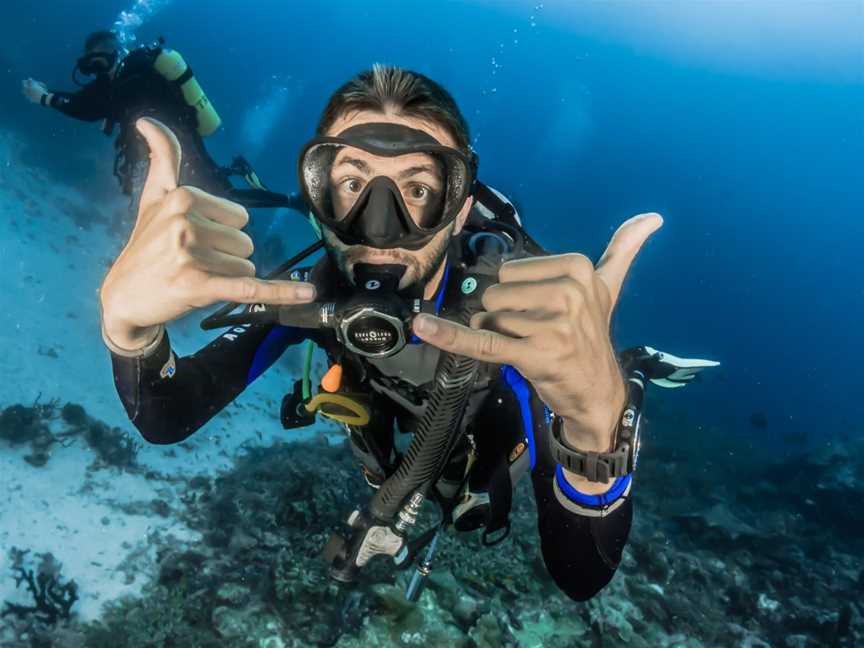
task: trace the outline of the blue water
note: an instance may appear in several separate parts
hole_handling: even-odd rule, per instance
[[[859,598],[864,575],[842,539],[860,537],[860,465],[822,453],[819,461],[786,460],[782,473],[737,472],[738,461],[769,452],[790,457],[805,447],[821,451],[864,435],[861,419],[864,289],[864,0],[636,1],[535,0],[259,2],[216,0],[131,0],[34,3],[6,0],[0,21],[0,267],[0,409],[41,399],[80,402],[93,418],[135,434],[114,391],[108,354],[99,340],[96,289],[125,241],[121,227],[80,227],[89,214],[125,213],[112,173],[113,145],[97,128],[27,103],[20,95],[20,80],[33,76],[54,89],[72,90],[71,69],[88,32],[116,26],[132,46],[163,37],[187,59],[223,119],[223,128],[205,142],[214,158],[223,163],[242,152],[273,190],[296,191],[296,160],[331,92],[354,74],[378,61],[419,70],[450,89],[469,121],[483,180],[515,200],[528,231],[553,252],[582,252],[597,260],[618,225],[637,212],[660,211],[666,222],[637,257],[612,323],[616,347],[646,344],[686,357],[708,358],[723,363],[683,391],[650,389],[638,487],[637,524],[627,563],[598,607],[632,599],[634,608],[624,616],[711,638],[711,618],[726,632],[738,623],[770,638],[823,626]],[[12,580],[12,547],[53,554],[81,587],[80,617],[97,619],[104,603],[137,591],[159,571],[152,553],[190,542],[183,517],[190,478],[230,470],[249,448],[300,437],[278,425],[278,400],[297,377],[300,353],[290,352],[220,416],[178,448],[144,446],[138,472],[97,466],[90,448],[76,441],[54,445],[46,467],[29,465],[28,444],[0,444],[0,602],[26,595]],[[295,212],[253,212],[250,230],[262,255],[281,240],[285,256],[312,241],[310,229]],[[192,316],[170,326],[174,349],[185,356],[205,339]],[[518,573],[537,557],[523,544],[504,545]],[[761,598],[766,592],[782,613],[769,622]],[[680,440],[687,432],[704,435],[704,443]],[[661,456],[678,439],[685,450]],[[750,423],[758,412],[768,425]]]
[[[862,432],[859,414],[864,303],[864,223],[864,4],[855,1],[718,3],[668,2],[371,2],[287,3],[275,0],[248,4],[179,0],[165,3],[135,31],[140,43],[162,36],[188,59],[224,120],[224,129],[207,142],[217,160],[245,152],[268,184],[283,191],[296,189],[295,158],[334,87],[376,61],[420,70],[450,88],[471,124],[484,180],[517,200],[529,231],[555,252],[580,251],[598,259],[613,229],[628,216],[645,211],[662,212],[667,222],[640,254],[620,301],[614,331],[620,345],[648,344],[683,355],[720,359],[723,367],[673,403],[701,422],[767,446],[783,432],[804,432],[818,440]],[[130,2],[69,2],[40,11],[18,1],[5,4],[0,29],[0,125],[28,138],[27,154],[71,182],[85,184],[94,178],[93,156],[111,156],[110,143],[91,126],[40,112],[20,99],[18,82],[30,75],[52,87],[68,89],[71,66],[88,31],[110,26]],[[270,224],[265,213],[255,231],[284,232],[288,250],[301,245],[310,235],[298,221]],[[747,420],[755,410],[766,413],[770,427],[754,431]]]

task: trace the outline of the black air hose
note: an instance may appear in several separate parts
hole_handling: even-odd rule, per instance
[[[382,521],[391,521],[402,507],[404,500],[414,492],[431,486],[447,460],[452,446],[452,439],[458,432],[463,414],[480,366],[478,361],[459,355],[443,354],[436,371],[435,385],[429,398],[426,409],[408,448],[396,471],[378,490],[370,503],[369,510],[372,515]],[[454,321],[467,325],[475,308],[464,308]]]

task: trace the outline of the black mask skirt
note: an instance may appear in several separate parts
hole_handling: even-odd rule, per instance
[[[76,70],[85,75],[90,76],[94,76],[103,73],[107,73],[117,61],[119,55],[116,50],[110,52],[100,51],[92,52],[84,55],[77,60],[76,66]]]
[[[334,137],[316,137],[303,148],[298,164],[299,182],[303,195],[319,222],[331,230],[345,245],[363,245],[380,249],[402,248],[415,251],[426,245],[436,233],[453,222],[472,192],[478,158],[440,143],[428,133],[399,124],[385,123],[370,123],[351,127]],[[402,165],[395,177],[373,174],[365,155],[351,155],[359,149],[375,156],[389,158],[420,154],[413,166]]]

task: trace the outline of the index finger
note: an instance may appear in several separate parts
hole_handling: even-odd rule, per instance
[[[426,342],[442,350],[469,357],[480,361],[498,364],[513,364],[519,355],[520,341],[495,332],[483,329],[477,330],[427,314],[421,314],[414,317],[413,326],[414,333]]]
[[[212,302],[222,301],[249,304],[261,303],[265,304],[284,305],[307,303],[313,301],[315,297],[315,286],[310,283],[287,280],[265,280],[252,277],[233,277],[218,275],[211,275],[207,280],[204,288]]]
[[[640,249],[649,236],[662,226],[664,220],[658,213],[647,213],[634,216],[623,223],[613,235],[603,255],[596,266],[596,274],[606,285],[610,293],[612,307],[616,304],[626,275]]]

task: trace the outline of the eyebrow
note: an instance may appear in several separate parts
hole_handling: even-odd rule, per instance
[[[346,157],[339,161],[337,167],[341,166],[345,164],[353,166],[363,173],[370,174],[371,169],[368,163],[363,160],[355,158]]]
[[[398,176],[400,180],[422,173],[428,173],[440,179],[440,173],[437,167],[430,165],[416,165],[400,172]]]

